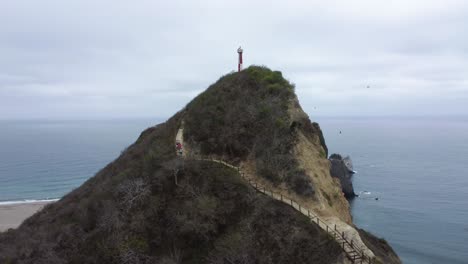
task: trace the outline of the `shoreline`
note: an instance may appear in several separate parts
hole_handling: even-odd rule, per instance
[[[16,228],[26,219],[42,209],[45,205],[58,201],[56,200],[47,200],[45,201],[32,201],[30,202],[26,201],[24,202],[0,204],[0,232],[4,232],[11,228]]]

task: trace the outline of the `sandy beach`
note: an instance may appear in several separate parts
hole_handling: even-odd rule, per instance
[[[50,201],[43,201],[45,202],[22,203],[18,204],[14,204],[0,205],[0,232],[6,231],[10,228],[16,228],[27,218],[43,208],[47,204],[52,202]]]

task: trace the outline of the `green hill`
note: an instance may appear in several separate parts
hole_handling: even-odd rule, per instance
[[[192,263],[345,263],[345,255],[336,241],[326,232],[290,206],[257,192],[231,168],[198,158],[208,156],[225,159],[232,164],[243,166],[271,186],[296,197],[312,208],[321,208],[325,216],[333,216],[346,222],[351,222],[346,200],[341,196],[339,183],[330,176],[326,145],[318,124],[312,123],[300,107],[292,84],[283,78],[281,72],[270,70],[264,67],[253,66],[239,73],[232,73],[222,77],[175,115],[165,122],[145,130],[134,144],[130,146],[116,159],[78,188],[28,219],[17,229],[0,233],[0,263]],[[183,126],[184,145],[187,156],[183,162],[177,156],[174,145],[177,132]],[[395,255],[387,245],[383,254]],[[378,239],[366,239],[373,242],[380,243]],[[363,232],[363,236],[374,238],[369,234]]]
[[[187,105],[184,115],[185,123],[185,137],[190,145],[196,146],[196,152],[203,154],[214,154],[225,157],[236,163],[250,156],[256,161],[256,166],[259,174],[277,184],[284,182],[299,193],[305,195],[312,195],[314,190],[309,179],[299,167],[295,158],[291,153],[297,140],[297,129],[305,130],[307,135],[312,136],[317,135],[321,138],[323,156],[327,157],[327,149],[321,131],[316,123],[312,123],[306,117],[302,120],[292,120],[289,110],[298,101],[294,91],[294,85],[284,79],[280,71],[272,71],[264,67],[251,66],[241,73],[232,73],[223,77]]]

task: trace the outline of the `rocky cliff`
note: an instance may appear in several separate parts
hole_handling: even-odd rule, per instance
[[[77,189],[28,219],[17,229],[0,234],[0,263],[288,263],[350,263],[349,255],[344,254],[337,240],[308,218],[288,205],[257,192],[234,169],[201,159],[207,157],[225,160],[241,168],[263,185],[280,194],[293,198],[303,207],[317,214],[331,226],[335,225],[378,262],[399,263],[398,258],[388,246],[385,251],[373,251],[382,243],[377,239],[365,239],[353,225],[348,203],[342,194],[340,181],[330,175],[330,163],[327,159],[328,151],[319,125],[312,122],[302,110],[292,84],[285,80],[280,72],[253,66],[239,73],[232,73],[222,77],[166,122],[148,129],[118,158]],[[175,150],[176,134],[183,125],[184,157],[182,160]]]
[[[350,168],[350,165],[347,165],[349,161],[349,157],[344,159],[341,155],[337,154],[332,154],[329,158],[331,165],[330,172],[331,176],[339,179],[343,192],[346,198],[351,199],[356,196],[351,179],[353,174],[352,168]]]

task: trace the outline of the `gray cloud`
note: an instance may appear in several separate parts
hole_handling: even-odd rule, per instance
[[[176,1],[148,1],[74,0],[66,1],[50,0],[36,1],[19,0],[0,2],[0,119],[63,118],[167,117],[181,108],[192,98],[220,77],[236,68],[236,49],[241,43],[244,47],[246,64],[259,64],[283,71],[284,75],[295,83],[303,106],[312,115],[399,115],[468,114],[467,102],[468,36],[463,32],[468,20],[468,5],[463,1],[369,1],[290,1],[279,3],[268,1],[234,1],[228,2],[211,0],[198,2]]]

